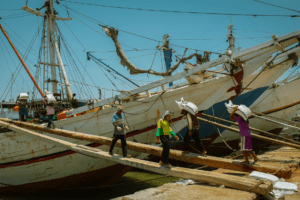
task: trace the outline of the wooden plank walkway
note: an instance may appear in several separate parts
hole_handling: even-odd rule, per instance
[[[272,189],[272,183],[267,181],[260,181],[253,179],[245,177],[240,177],[228,175],[220,174],[215,172],[211,172],[199,170],[190,169],[178,167],[167,168],[162,166],[157,163],[131,158],[124,158],[121,156],[112,156],[102,150],[75,144],[40,134],[5,122],[0,121],[0,125],[4,127],[19,133],[25,134],[31,137],[54,144],[61,147],[72,150],[78,153],[96,158],[107,159],[121,164],[130,166],[138,168],[145,170],[176,177],[187,179],[191,179],[207,183],[213,183],[219,185],[224,185],[227,187],[248,191],[260,194],[267,195]]]
[[[279,177],[290,178],[292,171],[291,167],[296,167],[295,164],[287,164],[280,168],[265,164],[247,164],[243,162],[234,160],[217,157],[209,156],[206,157],[191,153],[189,154],[182,154],[182,151],[174,150],[170,150],[169,158],[195,164],[204,165],[217,168],[229,169],[239,171],[247,171],[245,172],[257,171],[275,174]],[[29,129],[40,131],[67,137],[106,145],[110,146],[112,139],[107,137],[91,135],[72,131],[67,130],[55,129],[48,129],[43,126],[23,122],[15,121],[11,121],[15,125]],[[128,149],[139,152],[146,153],[156,156],[160,157],[162,152],[162,148],[149,145],[132,142],[128,140],[127,145]],[[122,142],[118,141],[115,146],[120,147]],[[10,121],[9,119],[0,118],[0,121]]]

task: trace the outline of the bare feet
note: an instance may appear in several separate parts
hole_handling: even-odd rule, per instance
[[[247,154],[249,155],[250,159],[253,159],[253,157],[251,153]]]
[[[171,168],[171,164],[169,162],[168,164],[164,164],[165,167],[170,168]]]
[[[247,151],[243,151],[244,157],[245,157],[245,161],[248,165],[249,163],[248,157],[247,153],[248,155]]]
[[[203,149],[201,156],[206,156],[207,152],[204,150]]]

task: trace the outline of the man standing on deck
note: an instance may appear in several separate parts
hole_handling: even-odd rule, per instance
[[[183,108],[181,114],[185,115],[187,119],[188,123],[188,130],[184,138],[184,150],[183,154],[188,154],[189,152],[189,146],[191,138],[193,137],[194,140],[201,152],[201,156],[205,156],[207,153],[199,137],[199,130],[198,132],[199,127],[199,123],[195,114],[196,114],[195,112],[191,111],[190,112],[184,109]]]
[[[126,135],[125,128],[128,132],[129,130],[129,129],[125,124],[123,121],[123,110],[122,106],[118,106],[117,109],[116,113],[113,114],[112,118],[112,122],[114,126],[114,130],[113,139],[110,147],[109,154],[112,155],[113,155],[113,149],[116,142],[120,139],[121,141],[123,157],[127,157],[130,158],[131,156],[132,155],[127,155],[127,150]]]
[[[168,161],[169,161],[170,141],[170,135],[171,135],[178,141],[179,139],[172,130],[169,124],[169,121],[172,115],[173,117],[174,113],[170,111],[166,111],[162,118],[158,121],[157,126],[156,138],[155,143],[159,143],[159,139],[160,139],[163,145],[163,149],[161,157],[161,161],[158,163],[161,165],[163,165],[167,167],[171,167],[171,166]]]
[[[22,98],[21,95],[22,94],[26,95],[26,93],[22,93],[18,95],[17,100],[17,104],[19,107],[19,113],[20,121],[22,121],[26,122],[28,117],[27,103],[27,99],[26,98]],[[26,120],[25,118],[26,115]]]
[[[54,105],[56,102],[55,98],[50,94],[49,93],[47,97],[47,92],[45,89],[45,95],[43,99],[43,102],[46,106],[46,114],[48,119],[48,123],[47,128],[51,128],[51,125],[54,129],[55,128],[53,122],[53,121],[55,117],[55,112]]]
[[[250,131],[249,124],[249,120],[248,118],[252,115],[248,116],[247,117],[246,121],[244,118],[237,114],[235,112],[239,110],[238,106],[235,106],[229,117],[229,119],[233,120],[238,122],[241,136],[241,149],[243,152],[245,158],[245,162],[249,165],[248,154],[254,158],[254,163],[259,159],[252,150],[251,134]]]

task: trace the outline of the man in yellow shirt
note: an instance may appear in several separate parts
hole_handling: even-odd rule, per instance
[[[169,146],[170,140],[170,135],[176,139],[176,140],[180,140],[172,130],[169,124],[169,121],[172,115],[173,117],[174,113],[170,111],[166,111],[162,118],[158,121],[157,126],[156,138],[155,143],[159,143],[159,139],[160,139],[163,145],[163,149],[161,157],[161,161],[158,163],[161,165],[163,165],[167,167],[171,167],[171,166],[168,162],[169,158],[170,144]]]

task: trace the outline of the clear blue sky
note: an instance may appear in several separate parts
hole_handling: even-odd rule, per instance
[[[171,44],[201,50],[205,50],[223,53],[228,46],[226,39],[228,25],[232,23],[235,29],[233,33],[236,38],[236,47],[247,48],[269,40],[274,33],[280,36],[300,29],[299,26],[300,18],[276,17],[254,17],[214,15],[185,14],[141,11],[134,10],[110,8],[64,2],[59,1],[63,4],[92,18],[115,28],[161,41],[164,34],[170,34],[171,47],[181,56],[184,49]],[[101,27],[70,10],[70,16],[74,19],[65,22],[59,21],[57,23],[59,28],[74,52],[73,56],[80,73],[63,57],[63,62],[67,65],[66,70],[71,83],[72,92],[81,93],[80,98],[93,97],[98,98],[98,90],[94,87],[90,87],[92,94],[86,88],[82,88],[77,82],[82,82],[82,76],[89,85],[110,89],[116,89],[110,82],[100,69],[92,60],[87,61],[84,48],[89,51],[97,51],[93,54],[124,75],[133,79],[140,85],[146,84],[162,77],[142,75],[131,76],[128,71],[119,64],[119,60],[115,52],[108,52],[116,50],[111,39],[107,37]],[[95,0],[69,0],[72,1],[122,7],[200,12],[229,13],[250,14],[299,15],[300,13],[275,7],[249,0],[213,0],[209,1],[191,0],[180,1],[162,0],[143,1],[137,0],[129,0],[125,1],[117,0],[110,1],[106,0],[99,1]],[[23,57],[43,18],[32,15],[27,15],[27,11],[19,10],[5,10],[9,9],[19,9],[26,4],[26,0],[7,1],[2,0],[0,5],[0,22],[11,38],[14,44]],[[125,52],[132,63],[143,69],[149,69],[154,59],[156,42],[119,31],[119,38],[124,50],[133,50],[129,47],[149,50]],[[16,70],[20,62],[4,36],[0,33],[0,79],[0,99],[8,100],[12,94],[4,92],[13,74]],[[23,67],[13,86],[13,99],[21,92],[32,92],[33,84]],[[35,67],[32,66],[38,62],[37,55],[41,39],[40,34],[32,47],[26,63],[33,75],[35,75]],[[296,0],[281,1],[277,0],[262,0],[265,2],[293,9],[300,9],[300,1]],[[159,51],[153,63],[152,70],[163,71],[162,58]],[[107,74],[119,89],[128,90],[133,88]],[[28,6],[34,9],[44,6],[44,0],[28,0]],[[64,7],[54,3],[54,7],[61,17],[69,17]],[[109,90],[102,90],[106,97],[117,94]],[[194,50],[188,50],[188,54],[194,53]],[[177,40],[179,39],[199,39],[197,40]],[[212,55],[211,59],[216,59],[217,55]],[[183,70],[181,65],[177,72]],[[41,80],[38,84],[42,87]],[[79,39],[79,43],[75,36]],[[76,55],[80,61],[77,60]]]

